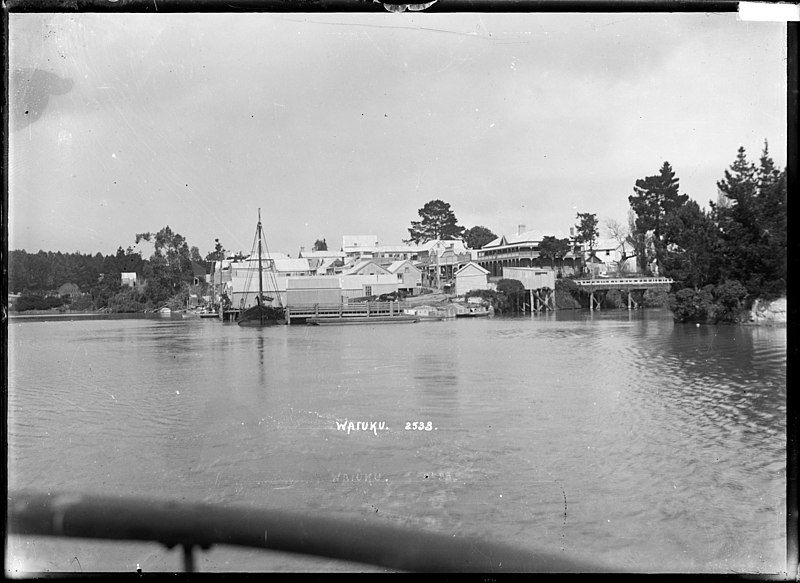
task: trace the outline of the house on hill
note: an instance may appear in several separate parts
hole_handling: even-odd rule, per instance
[[[591,252],[587,250],[584,252],[587,269],[594,275],[600,275],[630,273],[637,273],[636,259],[631,244],[621,243],[614,239],[598,239],[595,243]]]
[[[138,276],[135,272],[121,272],[121,285],[123,286],[136,287],[140,286],[142,282],[140,280]]]

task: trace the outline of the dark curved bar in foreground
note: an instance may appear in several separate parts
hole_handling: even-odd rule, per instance
[[[159,542],[169,547],[183,545],[187,571],[193,570],[191,549],[196,546],[205,549],[216,544],[250,547],[317,556],[376,565],[403,571],[448,572],[599,572],[611,569],[559,555],[515,548],[474,539],[458,538],[388,526],[363,517],[345,520],[282,511],[173,502],[135,498],[121,498],[60,493],[46,494],[23,492],[9,493],[8,534]]]

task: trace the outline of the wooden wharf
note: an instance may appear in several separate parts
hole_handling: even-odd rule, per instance
[[[366,302],[330,304],[319,304],[299,306],[290,306],[285,309],[286,324],[299,323],[305,323],[307,318],[322,319],[375,318],[397,317],[398,321],[408,315],[403,312],[404,305],[399,302]]]
[[[219,313],[219,319],[224,322],[229,321],[237,321],[241,310],[237,309],[224,309],[220,308]]]
[[[672,278],[654,277],[633,277],[631,278],[599,278],[580,280],[574,280],[579,287],[590,293],[590,310],[600,309],[601,301],[595,297],[595,292],[606,292],[612,290],[627,292],[628,306],[628,310],[638,308],[638,303],[632,298],[632,292],[637,291],[651,290],[660,291],[668,291],[674,282]]]

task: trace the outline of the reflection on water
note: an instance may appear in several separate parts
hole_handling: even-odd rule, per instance
[[[12,323],[9,327],[9,488],[54,489],[256,505],[369,519],[596,558],[624,569],[651,571],[781,571],[785,566],[785,328],[678,326],[663,311],[563,313],[530,319],[484,319],[397,326],[290,327],[246,328],[199,320],[114,320]],[[341,431],[336,423],[385,421],[388,431]]]

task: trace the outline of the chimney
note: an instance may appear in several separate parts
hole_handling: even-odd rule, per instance
[[[526,229],[526,225],[522,224],[519,224],[518,227],[518,235],[522,234],[525,230]]]
[[[303,246],[300,247],[300,251],[301,253],[305,252],[305,247]]]

